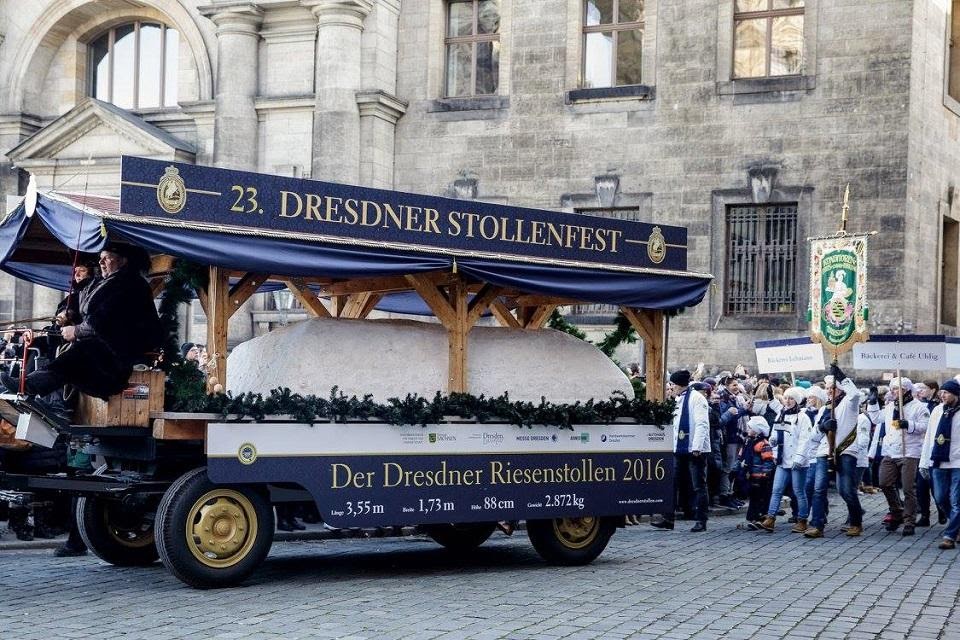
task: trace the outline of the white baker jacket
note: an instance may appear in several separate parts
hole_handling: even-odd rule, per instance
[[[689,405],[689,424],[687,430],[690,438],[689,447],[690,452],[698,451],[702,453],[711,452],[710,439],[709,414],[709,404],[704,395],[688,387],[686,391],[677,397],[673,423],[674,430],[673,437],[673,450],[676,454],[680,420],[685,399],[683,394],[690,394]]]
[[[909,422],[906,430],[891,428],[894,409],[898,406],[896,400],[888,402],[880,413],[876,411],[877,405],[871,405],[868,411],[879,416],[876,432],[870,447],[871,458],[880,455],[894,459],[900,459],[904,457],[904,444],[906,444],[906,458],[920,458],[924,440],[930,418],[930,414],[925,402],[917,399],[913,399],[904,405],[901,418]],[[885,426],[885,434],[882,443],[879,443],[879,452],[876,441],[881,421]]]
[[[931,458],[934,442],[937,436],[937,431],[944,409],[944,404],[939,404],[931,411],[929,425],[924,440],[921,454],[920,463],[920,468],[929,468],[933,466]],[[954,414],[951,423],[949,461],[940,463],[938,468],[960,468],[960,410]]]

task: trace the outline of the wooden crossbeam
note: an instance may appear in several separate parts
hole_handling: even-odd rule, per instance
[[[198,287],[195,291],[197,295],[198,300],[205,315],[209,318],[208,307],[208,301],[207,290]]]
[[[383,294],[379,293],[370,293],[366,302],[361,309],[358,316],[359,318],[364,319],[368,317],[369,315],[376,307],[383,298]]]
[[[516,304],[521,307],[537,307],[551,304],[555,306],[579,304],[581,301],[553,296],[549,296],[532,294],[519,295],[515,298]]]
[[[543,304],[536,307],[528,308],[532,310],[527,314],[525,319],[524,328],[531,329],[540,329],[549,319],[553,312],[559,305],[555,304]]]
[[[652,400],[663,400],[665,390],[664,367],[665,358],[664,347],[664,331],[665,317],[663,311],[649,310],[636,310],[622,305],[621,310],[644,342],[645,360],[646,398]]]
[[[151,262],[148,273],[152,276],[154,275],[167,274],[173,270],[175,258],[171,255],[161,254],[151,257]]]
[[[166,276],[158,276],[150,279],[150,284],[152,295],[155,298],[162,293],[163,290],[166,283]]]
[[[478,291],[469,305],[467,321],[470,327],[476,324],[480,317],[493,301],[498,298],[502,290],[501,288],[487,283]]]
[[[376,295],[377,299],[373,303],[374,307],[379,300],[379,294],[373,294],[368,292],[355,293],[350,295],[341,312],[339,317],[355,319],[363,318],[364,309],[368,307],[370,300]],[[371,307],[365,312],[369,314]]]
[[[251,273],[246,273],[240,279],[230,290],[229,295],[230,303],[229,307],[231,316],[253,295],[266,280],[267,276],[263,274]]]
[[[318,297],[313,292],[301,278],[290,278],[282,280],[290,291],[304,307],[315,317],[332,317],[331,313]]]
[[[456,328],[457,324],[455,309],[434,282],[422,275],[405,275],[408,282],[417,292],[432,311],[439,321],[449,330]]]
[[[495,299],[490,303],[489,308],[498,321],[501,326],[512,328],[521,328],[522,326],[520,322],[506,306],[503,302],[498,299]]]
[[[332,313],[334,317],[341,317],[345,307],[349,299],[349,295],[331,295]]]

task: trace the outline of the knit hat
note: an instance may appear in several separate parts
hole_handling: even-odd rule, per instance
[[[801,404],[805,399],[806,395],[804,389],[798,386],[796,387],[790,387],[783,393],[784,397],[792,398],[797,404]]]
[[[769,436],[769,425],[764,417],[758,416],[751,416],[747,423],[747,429],[755,431],[765,437]]]
[[[828,375],[824,377],[825,388],[830,389],[834,384],[834,376],[832,375]]]
[[[186,358],[186,357],[190,350],[194,348],[195,344],[191,342],[187,342],[181,345],[180,351],[181,357]]]
[[[699,382],[694,382],[690,385],[694,390],[699,391],[711,391],[712,389],[709,384],[701,381],[697,381]]]
[[[803,379],[798,379],[796,382],[796,386],[805,389],[809,389],[812,385],[810,381]]]
[[[673,372],[670,376],[670,382],[677,386],[684,387],[688,386],[691,378],[691,373],[687,370],[683,369]]]
[[[890,388],[901,388],[907,392],[912,392],[913,388],[912,380],[904,377],[899,378],[893,378],[890,382]]]
[[[824,403],[828,401],[828,395],[824,389],[817,385],[813,385],[808,389],[806,391],[806,398],[815,398],[819,400]]]
[[[960,383],[953,379],[949,379],[940,386],[940,391],[945,391],[952,394],[956,396],[960,396]]]

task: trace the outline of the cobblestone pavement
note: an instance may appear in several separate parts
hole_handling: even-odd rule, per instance
[[[49,549],[0,550],[0,638],[18,640],[57,638],[287,638],[397,639],[404,638],[544,639],[561,638],[846,638],[959,638],[956,603],[960,586],[960,552],[936,549],[942,527],[920,529],[913,539],[885,532],[878,522],[885,510],[882,496],[866,496],[867,525],[864,538],[847,540],[834,525],[823,540],[805,540],[782,524],[774,534],[734,530],[739,518],[711,520],[707,534],[657,531],[645,526],[620,529],[601,558],[585,568],[556,568],[543,565],[522,533],[509,539],[498,533],[467,561],[457,562],[427,539],[276,543],[266,563],[245,586],[229,590],[197,591],[183,586],[160,566],[127,570],[109,566],[92,557],[56,559]],[[833,504],[832,513],[839,519],[843,505]]]

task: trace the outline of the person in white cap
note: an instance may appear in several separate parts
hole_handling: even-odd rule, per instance
[[[802,533],[806,530],[809,508],[805,490],[807,467],[809,463],[806,457],[806,452],[811,438],[815,432],[808,416],[801,406],[805,399],[805,390],[799,387],[790,387],[783,393],[782,406],[772,428],[770,443],[775,449],[775,461],[776,465],[767,515],[760,524],[760,528],[773,533],[782,498],[788,486],[793,487],[797,502],[797,521],[791,532]]]
[[[805,483],[803,490],[806,495],[808,506],[812,510],[815,481],[815,462],[817,455],[817,450],[820,444],[820,433],[816,429],[823,414],[825,405],[830,400],[824,388],[818,385],[812,385],[806,392],[806,405],[804,411],[809,419],[814,430],[814,434],[807,443],[806,449],[803,453],[806,461],[807,472],[805,476]]]
[[[923,444],[930,416],[926,403],[912,396],[913,384],[909,379],[901,377],[892,379],[890,386],[893,397],[884,407],[878,418],[884,425],[884,435],[878,452],[874,442],[871,447],[873,454],[883,453],[880,466],[879,485],[887,500],[892,518],[885,528],[892,533],[904,524],[902,536],[914,535],[917,506],[916,481]],[[898,478],[903,487],[904,495],[902,500],[897,485]],[[873,405],[867,409],[875,415],[878,405]]]
[[[861,536],[863,511],[858,498],[858,488],[857,449],[853,446],[858,434],[858,420],[861,392],[851,380],[834,363],[831,367],[832,378],[828,382],[828,394],[831,399],[831,406],[822,413],[817,425],[819,442],[816,452],[816,464],[814,468],[815,484],[809,525],[804,535],[809,538],[823,538],[827,512],[827,492],[829,483],[830,457],[834,458],[837,467],[839,492],[847,507],[850,526],[845,535],[852,536]],[[835,433],[835,449],[830,451],[830,432]]]

